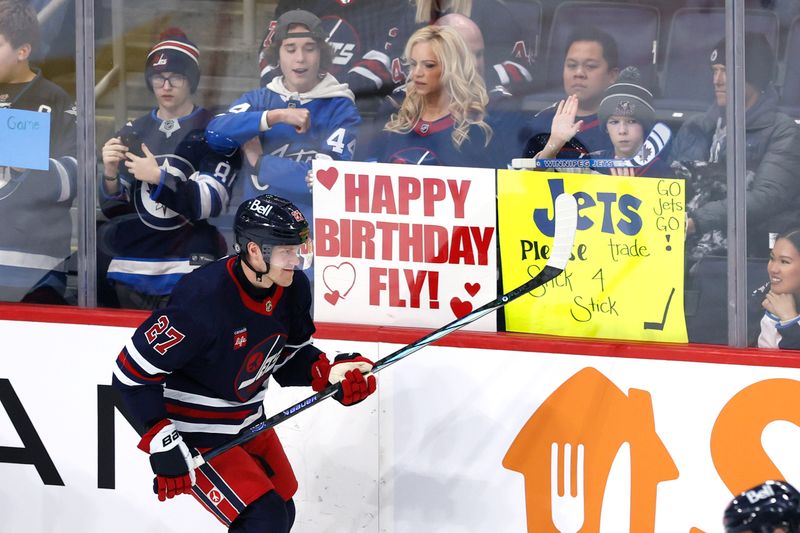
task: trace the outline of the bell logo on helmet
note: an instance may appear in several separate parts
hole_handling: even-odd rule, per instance
[[[250,210],[255,212],[263,216],[267,216],[269,214],[273,207],[272,205],[263,205],[260,200],[254,199],[249,208]]]
[[[762,500],[775,496],[775,493],[771,486],[767,484],[763,484],[758,490],[750,490],[745,493],[746,497],[751,504],[754,504]]]

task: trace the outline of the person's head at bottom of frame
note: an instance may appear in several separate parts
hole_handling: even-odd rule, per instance
[[[768,480],[739,494],[729,504],[725,510],[723,518],[724,533],[800,533],[800,493],[791,485],[785,481],[779,480]]]

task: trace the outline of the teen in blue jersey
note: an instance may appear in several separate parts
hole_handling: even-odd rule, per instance
[[[63,89],[44,78],[39,70],[30,67],[29,58],[40,42],[40,31],[35,10],[26,2],[15,0],[0,0],[0,109],[23,110],[50,113],[50,151],[47,171],[8,166],[7,154],[0,140],[0,258],[0,301],[65,304],[66,262],[71,253],[70,246],[72,231],[70,211],[76,192],[76,112],[74,102]]]
[[[557,103],[537,113],[521,131],[520,142],[524,149],[524,157],[532,157],[540,151],[547,149],[548,157],[575,158],[600,150],[611,150],[610,140],[598,120],[597,111],[607,89],[616,79],[619,72],[618,63],[618,49],[613,37],[595,27],[584,27],[576,30],[569,38],[564,61],[563,75],[564,89],[567,96],[576,96],[578,104],[577,116],[581,123],[572,143],[561,147],[556,154],[549,155],[548,140],[550,136],[550,128],[558,107]]]
[[[493,131],[485,121],[488,96],[473,55],[460,35],[451,27],[427,26],[415,32],[406,44],[405,55],[409,61],[410,70],[406,87],[406,95],[398,112],[392,115],[381,134],[373,142],[372,158],[382,162],[452,166],[485,166],[487,159],[487,149]]]
[[[227,254],[227,247],[221,234],[206,219],[220,215],[228,203],[230,191],[240,165],[240,152],[233,148],[224,153],[215,152],[206,144],[205,129],[212,117],[210,112],[194,105],[192,97],[200,80],[199,51],[183,32],[174,28],[164,32],[148,54],[145,66],[146,82],[158,102],[157,108],[123,127],[102,149],[104,172],[101,190],[101,207],[110,221],[99,233],[100,250],[111,258],[107,274],[123,307],[152,309],[163,306],[179,278],[196,267]]]
[[[160,501],[189,492],[234,533],[288,533],[295,518],[293,498],[298,484],[275,431],[270,429],[212,459],[196,470],[190,457],[230,440],[247,427],[264,419],[263,403],[270,375],[282,386],[310,386],[318,392],[332,383],[342,382],[342,390],[333,397],[344,405],[359,403],[376,390],[376,377],[370,373],[374,363],[358,354],[338,354],[333,363],[311,343],[315,328],[310,315],[311,297],[308,278],[300,270],[307,268],[312,260],[310,226],[300,210],[289,201],[267,194],[244,202],[235,214],[234,229],[238,256],[223,258],[181,278],[167,307],[154,313],[142,323],[117,357],[113,381],[135,419],[146,429],[138,447],[149,454]]]
[[[287,198],[297,205],[313,220],[311,190],[308,182],[312,160],[317,157],[352,161],[356,140],[356,129],[361,120],[354,102],[353,93],[326,71],[331,63],[332,53],[319,19],[311,13],[301,10],[291,10],[279,17],[267,55],[280,64],[282,75],[275,78],[264,88],[246,93],[233,104],[227,112],[214,118],[208,126],[209,141],[222,152],[243,144],[252,170],[244,181],[244,198],[251,198],[266,191]]]

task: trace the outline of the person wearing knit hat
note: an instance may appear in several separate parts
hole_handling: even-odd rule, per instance
[[[101,253],[110,260],[103,287],[110,296],[108,304],[131,308],[152,309],[164,306],[181,275],[228,252],[223,237],[207,219],[220,215],[229,202],[231,188],[241,163],[241,153],[233,149],[223,154],[212,151],[207,143],[204,129],[213,116],[209,111],[195,105],[192,97],[200,79],[199,50],[179,28],[169,28],[161,34],[145,58],[145,83],[153,94],[157,105],[152,111],[122,127],[102,148],[103,174],[100,189],[101,208],[109,219],[99,240]]]
[[[728,194],[727,147],[732,136],[726,120],[728,102],[726,51],[724,38],[707,51],[715,99],[706,112],[692,116],[684,122],[674,139],[670,157],[673,167],[686,181],[686,228],[687,286],[693,287],[700,296],[696,311],[687,311],[687,330],[690,342],[723,344],[727,342],[726,258],[727,252]],[[779,110],[778,94],[774,86],[775,73],[775,53],[764,35],[747,31],[744,36],[745,64],[744,103],[745,107],[744,144],[739,146],[745,161],[745,182],[739,185],[745,197],[747,226],[739,229],[746,233],[748,259],[765,259],[770,256],[771,234],[780,234],[800,226],[800,181],[796,173],[800,165],[800,129],[792,118]]]
[[[145,63],[145,80],[149,89],[153,91],[152,77],[157,77],[166,72],[183,75],[187,78],[192,95],[196,92],[200,77],[199,51],[195,44],[191,42],[179,28],[170,28],[160,34],[160,41],[154,45],[147,55]]]

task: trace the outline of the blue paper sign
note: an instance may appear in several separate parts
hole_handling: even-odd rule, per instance
[[[0,110],[0,166],[7,166],[25,169],[47,170],[49,165],[50,133],[51,118],[50,113],[4,108]]]

